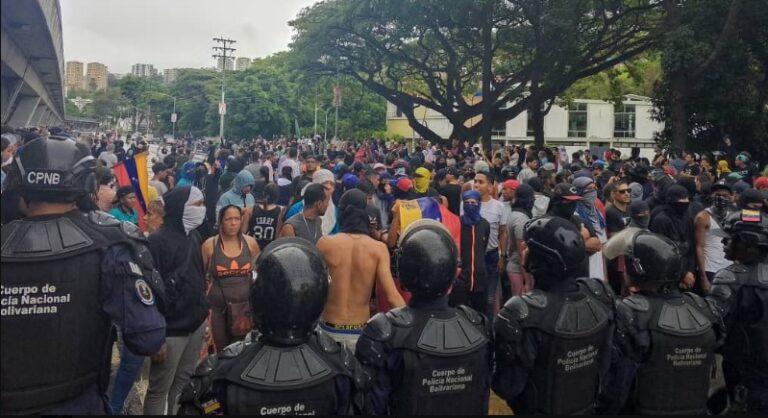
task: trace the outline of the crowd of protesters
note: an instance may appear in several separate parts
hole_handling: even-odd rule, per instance
[[[432,216],[449,228],[460,250],[460,273],[450,296],[451,305],[465,304],[492,318],[503,302],[535,287],[524,260],[526,224],[533,218],[546,215],[567,219],[581,232],[589,258],[589,276],[607,281],[617,295],[629,295],[624,257],[611,251],[614,242],[626,239],[626,231],[648,230],[671,239],[685,256],[687,272],[679,287],[707,295],[715,273],[728,265],[723,248],[721,224],[730,212],[744,208],[768,212],[768,167],[764,171],[747,151],[738,152],[726,137],[721,151],[699,154],[684,150],[656,150],[653,158],[643,158],[636,147],[628,156],[612,148],[597,156],[587,149],[567,155],[564,149],[493,145],[490,152],[455,139],[449,144],[391,142],[375,140],[331,142],[327,147],[316,139],[260,138],[218,144],[190,138],[177,144],[160,144],[151,158],[151,169],[144,227],[156,268],[166,283],[174,283],[164,315],[167,325],[166,344],[152,357],[144,412],[150,414],[175,413],[176,400],[203,354],[217,351],[244,337],[252,328],[249,298],[252,262],[267,245],[280,237],[301,237],[322,252],[333,279],[320,326],[330,335],[352,350],[370,313],[404,305],[411,296],[401,288],[390,260],[416,200],[424,218]],[[96,194],[87,202],[77,202],[84,210],[97,209],[139,226],[136,191],[131,186],[117,187],[112,167],[150,148],[144,139],[127,140],[108,134],[81,136],[99,162]],[[145,359],[124,347],[111,399],[113,410],[119,413]],[[36,136],[63,135],[62,129],[49,132],[4,132],[2,139],[3,168],[11,162],[14,148]],[[433,201],[438,215],[427,214],[424,198]]]

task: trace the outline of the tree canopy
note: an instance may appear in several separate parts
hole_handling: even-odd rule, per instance
[[[354,78],[370,90],[396,105],[407,118],[411,127],[423,137],[436,142],[443,139],[417,119],[413,108],[419,105],[435,111],[446,117],[453,127],[452,137],[474,140],[482,136],[484,148],[490,148],[490,131],[494,124],[512,119],[531,105],[553,98],[578,80],[612,67],[649,48],[660,22],[660,1],[621,1],[617,2],[553,0],[459,0],[448,2],[436,0],[329,0],[303,10],[291,24],[297,31],[291,46],[298,61],[297,67],[309,73],[322,74],[342,73]],[[467,126],[467,120],[481,115],[483,123]],[[484,99],[476,103],[468,99],[475,91]]]

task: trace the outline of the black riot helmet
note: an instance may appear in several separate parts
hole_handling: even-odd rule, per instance
[[[53,136],[47,139],[40,137],[34,139],[22,146],[17,150],[8,180],[8,190],[18,191],[26,200],[59,203],[74,202],[85,195],[95,193],[97,186],[95,171],[96,162],[87,146],[65,137]]]
[[[742,240],[746,245],[756,247],[764,251],[768,249],[768,218],[759,210],[744,209],[734,212],[726,217],[723,227],[724,232],[730,234],[732,238],[736,238]]]
[[[535,276],[537,287],[545,288],[557,281],[563,281],[577,278],[587,274],[587,256],[584,241],[578,228],[570,221],[559,217],[546,216],[533,219],[526,224],[524,238],[529,251],[525,264],[525,269]]]
[[[646,231],[640,231],[634,235],[630,244],[625,250],[627,269],[627,273],[636,285],[655,284],[659,287],[678,283],[682,278],[685,272],[684,263],[684,258],[676,244],[667,237]]]
[[[396,253],[398,276],[403,286],[417,297],[421,298],[432,299],[445,295],[456,277],[458,262],[458,250],[452,236],[442,224],[430,219],[423,219],[413,223],[407,227],[399,239]]]
[[[310,242],[300,238],[283,238],[274,241],[265,248],[256,261],[256,278],[251,290],[250,299],[255,325],[267,341],[290,345],[301,344],[311,334],[326,303],[329,277],[327,267],[321,254]]]

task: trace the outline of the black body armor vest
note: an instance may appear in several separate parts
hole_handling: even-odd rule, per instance
[[[430,311],[414,309],[407,307],[392,310],[385,314],[378,314],[368,323],[366,333],[378,333],[386,351],[403,350],[403,373],[401,382],[393,382],[389,403],[390,415],[469,415],[488,414],[483,408],[489,395],[491,343],[484,316],[465,306],[443,310]]]
[[[751,268],[741,264],[735,264],[719,272],[713,282],[712,295],[726,312],[725,317],[727,335],[723,349],[724,361],[737,370],[737,379],[751,390],[768,391],[768,262],[755,263]],[[726,375],[726,381],[730,380],[731,376]]]
[[[203,411],[214,395],[219,398],[215,402],[221,404],[221,411],[228,415],[349,415],[353,410],[339,410],[339,402],[335,380],[344,375],[350,379],[350,388],[362,387],[368,384],[366,375],[358,367],[353,355],[318,329],[305,343],[295,346],[278,347],[260,342],[237,342],[218,354],[215,365],[205,370],[199,369],[198,374],[193,380],[206,379],[209,374],[213,386],[195,396]],[[347,402],[352,403],[351,397]]]
[[[638,331],[649,331],[651,348],[644,358],[640,359],[640,366],[637,372],[633,402],[635,410],[642,414],[706,414],[706,403],[708,394],[710,373],[712,368],[717,337],[713,325],[716,320],[705,300],[691,293],[683,293],[680,297],[667,299],[636,295],[618,302],[634,310],[633,326]]]
[[[526,395],[530,397],[536,413],[547,414],[591,414],[598,390],[601,357],[608,355],[606,348],[613,319],[612,308],[613,298],[611,290],[602,282],[596,279],[582,278],[577,280],[578,291],[563,294],[549,293],[538,290],[509,300],[500,315],[510,315],[518,321],[524,333],[534,329],[539,331],[538,349],[532,367],[530,392]]]
[[[32,413],[43,411],[49,407],[76,397],[89,387],[97,383],[102,394],[107,389],[111,351],[114,334],[110,319],[103,313],[100,289],[101,251],[107,247],[122,242],[129,243],[130,239],[119,222],[105,214],[92,213],[88,214],[74,211],[65,215],[14,221],[2,228],[2,326],[0,330],[2,345],[2,399],[0,403],[3,412]]]

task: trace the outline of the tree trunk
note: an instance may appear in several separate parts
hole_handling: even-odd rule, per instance
[[[491,86],[493,81],[492,63],[493,59],[492,42],[492,29],[489,23],[483,30],[483,51],[482,74],[482,100],[481,104],[482,108],[481,132],[482,146],[487,156],[492,155],[493,105]]]
[[[686,105],[688,97],[687,90],[687,82],[683,76],[677,75],[672,78],[670,85],[672,100],[670,114],[672,137],[672,146],[679,150],[685,149],[688,135],[688,117],[686,109]]]
[[[536,149],[543,149],[545,141],[544,132],[544,113],[542,110],[542,105],[539,101],[535,101],[529,109],[531,113],[533,126],[534,136],[534,145]]]

